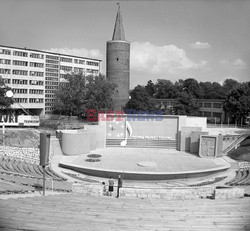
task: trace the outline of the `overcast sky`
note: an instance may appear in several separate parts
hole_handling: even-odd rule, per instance
[[[232,78],[242,82],[250,80],[250,0],[229,0],[205,1],[173,0],[171,1],[120,1],[122,15],[126,39],[131,42],[131,89],[138,84],[145,85],[150,78],[154,82],[158,79],[168,79],[174,82],[179,79],[194,78],[198,81],[214,81],[222,83],[227,78]],[[49,50],[62,53],[103,59],[103,73],[105,74],[106,41],[111,40],[117,11],[116,1],[47,0],[0,0],[0,44],[5,45],[35,49]]]

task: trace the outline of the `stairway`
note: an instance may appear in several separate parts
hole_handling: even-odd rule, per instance
[[[224,149],[222,153],[224,154],[222,155],[227,155],[232,149],[237,148],[237,147],[243,140],[249,136],[249,134],[242,134],[242,135],[237,138],[239,139],[237,139],[231,144],[226,148]]]
[[[129,147],[149,148],[154,148],[173,149],[177,149],[177,142],[176,140],[158,139],[160,140],[146,139],[128,139],[127,141],[127,145],[125,146],[121,146],[120,143],[125,140],[123,139],[107,139],[106,142],[106,146],[109,147]]]

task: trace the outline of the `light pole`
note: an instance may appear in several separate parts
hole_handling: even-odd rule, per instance
[[[5,127],[4,118],[2,122],[3,123],[2,126],[2,137],[3,147],[5,147]],[[8,99],[9,98],[13,97],[13,92],[11,90],[7,90],[9,91],[6,91],[5,95]]]

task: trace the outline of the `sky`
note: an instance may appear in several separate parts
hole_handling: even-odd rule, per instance
[[[126,40],[131,42],[130,61],[130,88],[132,89],[139,84],[146,85],[149,79],[155,83],[158,79],[166,79],[174,82],[180,79],[194,78],[199,82],[218,82],[222,84],[224,80],[230,78],[242,82],[250,81],[250,0],[175,0],[159,1],[155,0],[141,1],[120,1],[121,11]],[[0,44],[2,45],[49,51],[73,55],[95,58],[103,60],[102,69],[104,75],[106,71],[106,42],[112,38],[117,10],[117,1],[52,0],[0,0]]]

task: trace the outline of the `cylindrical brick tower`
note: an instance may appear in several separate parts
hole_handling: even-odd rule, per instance
[[[114,100],[114,110],[122,110],[129,98],[130,80],[130,42],[126,41],[124,32],[120,10],[119,4],[118,10],[112,40],[108,41],[107,40],[106,61],[106,74],[107,78],[111,80],[112,82],[116,84],[117,88],[115,89]]]

